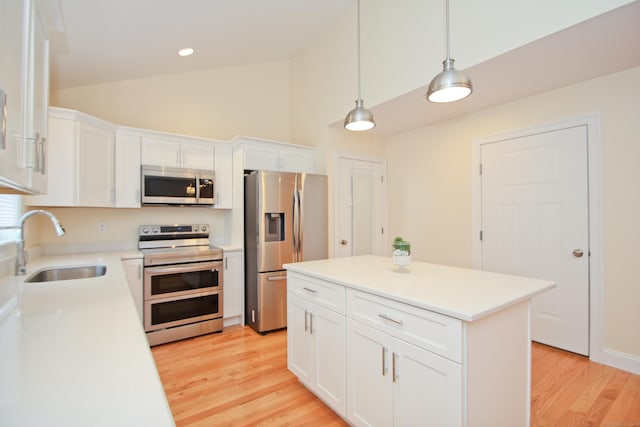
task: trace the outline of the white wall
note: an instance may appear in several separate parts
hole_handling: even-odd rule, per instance
[[[66,230],[65,236],[58,237],[50,221],[45,216],[32,218],[34,226],[26,229],[26,241],[29,247],[41,245],[75,247],[82,248],[85,244],[98,242],[106,247],[128,244],[133,249],[137,248],[138,226],[146,224],[205,223],[211,225],[211,234],[216,244],[225,244],[229,242],[225,226],[226,218],[230,211],[216,210],[204,207],[145,207],[138,209],[82,208],[63,208],[43,207],[55,215]],[[105,229],[104,233],[99,230],[99,224],[104,224]]]
[[[119,125],[135,127],[222,140],[228,140],[239,134],[278,140],[289,141],[290,105],[290,85],[289,60],[267,63],[168,75],[101,84],[51,92],[50,103],[54,106],[75,109]]]
[[[388,164],[389,236],[402,235],[412,241],[412,256],[417,260],[471,267],[471,183],[473,167],[471,163],[471,143],[474,138],[561,120],[592,113],[601,113],[604,268],[604,347],[640,358],[640,336],[635,325],[640,325],[640,311],[636,308],[640,297],[640,271],[633,255],[640,235],[640,194],[636,184],[640,182],[640,169],[637,165],[640,153],[637,137],[640,133],[640,68],[636,68],[469,115],[387,138],[385,142]]]
[[[362,95],[366,107],[372,107],[424,86],[441,70],[445,53],[444,30],[444,1],[405,0],[397,2],[386,0],[369,0],[361,2]],[[529,2],[502,0],[479,1],[471,0],[450,1],[451,41],[452,55],[456,60],[456,68],[464,69],[488,60],[506,52],[630,2],[629,0],[570,0],[559,2],[552,0]],[[356,84],[356,10],[355,3],[353,8],[339,19],[325,34],[292,59],[291,79],[292,91],[291,130],[292,140],[308,145],[325,145],[327,134],[320,131],[324,126],[341,121],[354,104],[357,97]]]

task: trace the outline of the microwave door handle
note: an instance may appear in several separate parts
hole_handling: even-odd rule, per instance
[[[201,184],[200,176],[196,174],[195,177],[195,203],[198,203],[200,199],[200,182]]]

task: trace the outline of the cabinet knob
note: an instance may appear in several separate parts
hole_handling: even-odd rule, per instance
[[[574,257],[576,257],[578,258],[583,256],[584,254],[582,250],[580,249],[574,249],[572,253]]]
[[[343,246],[348,244],[348,241],[343,239],[343,240],[340,241],[340,244],[343,245]]]

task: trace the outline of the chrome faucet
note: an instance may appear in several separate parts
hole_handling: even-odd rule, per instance
[[[17,253],[16,252],[15,275],[26,275],[27,253],[25,249],[24,234],[24,223],[29,217],[40,214],[48,216],[52,222],[56,230],[57,235],[61,236],[65,234],[65,231],[54,214],[44,210],[34,210],[24,213],[19,220],[18,229],[18,233],[16,245]]]

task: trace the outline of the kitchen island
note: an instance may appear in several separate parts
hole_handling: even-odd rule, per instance
[[[410,264],[408,272],[396,272],[389,258],[370,255],[287,264],[288,276],[288,367],[307,387],[353,425],[516,426],[528,426],[530,422],[530,298],[554,287],[554,282],[417,262]]]
[[[0,279],[0,425],[4,427],[19,426],[174,426],[174,421],[126,280],[120,253],[48,256],[29,262],[27,276],[10,276]],[[101,277],[25,284],[25,279],[44,267],[95,265],[106,266],[106,273]]]

